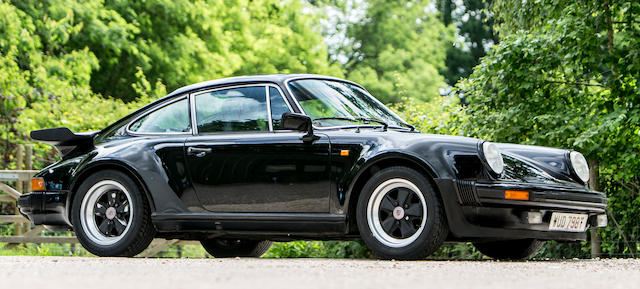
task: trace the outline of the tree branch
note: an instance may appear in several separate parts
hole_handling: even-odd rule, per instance
[[[605,86],[600,84],[583,82],[570,82],[566,81],[548,80],[544,80],[548,83],[566,84],[570,85],[583,86],[592,86],[605,88]]]
[[[609,209],[608,207],[606,210],[608,214],[615,224],[619,234],[623,237],[624,242],[626,246],[629,250],[633,258],[635,258],[633,247],[631,247],[628,241],[626,234],[622,230],[619,224]]]

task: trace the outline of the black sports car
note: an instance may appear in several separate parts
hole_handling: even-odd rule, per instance
[[[82,245],[89,251],[100,256],[133,256],[145,249],[153,238],[200,240],[205,249],[215,257],[260,256],[271,246],[270,242],[304,239],[329,240],[363,239],[373,252],[382,258],[417,259],[430,255],[445,241],[470,241],[483,253],[494,258],[516,259],[529,257],[547,240],[575,241],[586,239],[586,228],[606,226],[606,197],[588,188],[589,170],[586,160],[579,152],[553,148],[496,143],[470,138],[420,133],[373,97],[359,84],[337,78],[314,75],[263,75],[220,79],[183,87],[140,109],[98,132],[76,134],[64,127],[31,131],[31,138],[56,146],[62,155],[62,160],[40,171],[32,181],[32,192],[18,199],[19,211],[34,223],[73,229]]]

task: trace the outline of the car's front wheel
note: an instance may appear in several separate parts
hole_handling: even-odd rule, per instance
[[[114,170],[104,170],[89,176],[80,186],[74,197],[72,205],[72,222],[74,230],[79,241],[86,250],[98,256],[124,256],[129,257],[134,256],[143,251],[151,242],[155,234],[155,230],[151,222],[149,205],[134,181],[125,174]]]
[[[272,244],[272,241],[260,240],[230,239],[221,239],[216,238],[212,239],[201,240],[201,244],[208,253],[216,258],[243,257],[259,257],[268,251]]]
[[[404,167],[390,167],[377,172],[364,186],[358,200],[356,216],[358,228],[362,238],[370,249],[381,258],[402,260],[409,259],[421,259],[430,255],[440,247],[448,233],[448,227],[439,197],[426,177],[412,169]]]
[[[494,259],[503,260],[520,260],[528,258],[533,255],[543,246],[545,242],[534,239],[520,239],[516,240],[508,240],[484,242],[474,242],[473,245],[483,254]]]

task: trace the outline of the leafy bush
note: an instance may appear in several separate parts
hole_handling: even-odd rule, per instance
[[[640,90],[637,82],[640,71],[640,59],[637,55],[640,44],[640,27],[637,23],[640,12],[640,3],[633,1],[580,0],[571,2],[550,0],[520,2],[503,0],[494,0],[493,11],[499,23],[500,43],[494,46],[468,79],[459,83],[457,88],[469,98],[468,119],[459,125],[465,134],[497,141],[560,147],[582,151],[601,176],[597,187],[608,194],[610,227],[598,231],[603,237],[602,248],[606,256],[618,256],[622,254],[633,254],[640,239],[640,175],[640,160],[637,156],[640,149]],[[546,254],[558,256],[586,256],[587,242],[580,245],[550,243],[544,250]]]
[[[336,241],[295,241],[291,242],[275,242],[272,247],[264,256],[268,258],[297,258],[301,257],[316,258],[371,258],[372,254],[370,251],[362,241],[352,241],[348,242]]]

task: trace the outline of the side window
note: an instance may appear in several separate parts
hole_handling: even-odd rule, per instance
[[[133,123],[129,128],[130,131],[141,133],[176,133],[191,132],[191,124],[189,114],[188,99],[183,99],[163,107],[150,113]]]
[[[201,94],[195,96],[196,116],[196,121],[199,133],[205,133],[227,131],[268,131],[268,120],[266,98],[266,91],[264,86],[256,86],[254,87],[243,87],[218,90]]]
[[[269,94],[271,110],[271,114],[273,127],[274,130],[281,129],[280,126],[281,122],[282,114],[286,112],[291,112],[284,100],[278,89],[273,87],[269,87]]]

